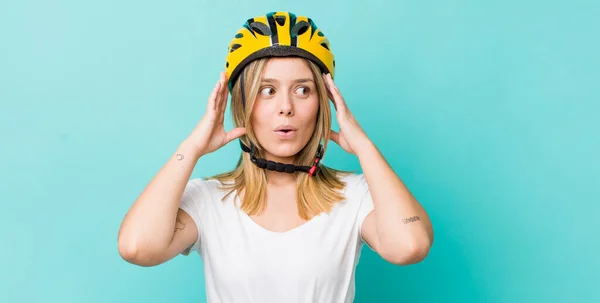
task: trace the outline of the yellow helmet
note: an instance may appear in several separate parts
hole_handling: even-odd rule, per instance
[[[319,66],[323,73],[329,73],[334,76],[335,61],[328,40],[323,33],[309,17],[299,16],[289,12],[270,12],[265,15],[257,16],[247,20],[243,27],[239,29],[233,40],[229,44],[225,65],[229,88],[232,89],[234,83],[239,74],[247,64],[256,59],[267,57],[279,57],[296,56],[311,60]]]

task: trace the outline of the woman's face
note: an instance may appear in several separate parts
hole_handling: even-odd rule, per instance
[[[313,75],[307,62],[300,58],[272,58],[266,64],[264,68],[259,91],[251,117],[254,132],[260,144],[265,150],[265,158],[272,161],[288,163],[292,163],[296,154],[306,145],[312,135],[316,125],[319,100]]]

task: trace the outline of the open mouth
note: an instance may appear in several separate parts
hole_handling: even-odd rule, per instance
[[[284,138],[291,138],[295,136],[295,130],[291,129],[280,129],[282,130],[277,130],[276,133],[277,133],[279,137]]]
[[[280,137],[285,138],[290,138],[293,136],[294,136],[296,130],[297,130],[294,126],[290,125],[281,125],[275,129],[275,131]]]

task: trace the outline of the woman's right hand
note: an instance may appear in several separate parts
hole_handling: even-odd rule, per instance
[[[221,72],[219,81],[216,84],[209,97],[205,114],[187,139],[186,141],[194,146],[199,156],[201,156],[215,151],[237,138],[247,133],[244,127],[238,127],[226,132],[224,128],[224,115],[227,104],[229,91],[226,80],[225,73]]]

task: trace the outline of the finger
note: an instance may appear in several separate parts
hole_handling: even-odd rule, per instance
[[[325,74],[323,75],[327,90],[327,93],[328,97],[332,102],[337,112],[338,109],[338,104],[339,102],[338,97],[335,93],[335,91],[330,80],[330,76],[329,74]]]
[[[323,73],[322,72],[322,77],[325,84],[325,86],[327,93],[328,97],[332,100],[333,100],[333,97],[330,90],[330,86],[328,81],[327,74]]]
[[[227,89],[227,85],[225,81],[225,77],[223,72],[221,72],[219,81],[220,83],[220,89],[219,89],[216,101],[216,108],[219,122],[222,123],[224,120],[224,109],[223,104],[225,103],[226,105],[226,98],[227,100],[225,93]]]
[[[327,88],[326,86],[327,94],[330,101],[331,99],[331,101],[333,105],[337,112],[337,105],[332,94],[331,93],[329,88],[327,84]]]
[[[340,107],[345,105],[345,101],[342,96],[339,90],[333,81],[331,74],[328,73],[326,76],[326,80],[328,84],[329,88],[330,91],[337,106]]]
[[[223,75],[223,82],[222,82],[224,87],[222,99],[221,110],[224,113],[226,109],[229,95],[229,87],[224,72]]]
[[[221,87],[220,86],[219,95],[219,102],[223,101],[222,100],[223,95],[226,90],[225,76],[223,72],[221,72],[220,75],[220,79],[219,79]],[[217,104],[220,106],[221,104],[222,103]]]
[[[339,89],[333,80],[331,74],[329,73],[326,75],[330,84],[332,88],[334,93],[338,95],[338,97],[341,97],[341,93],[340,93]]]
[[[214,111],[216,110],[216,106],[218,93],[220,89],[221,83],[219,80],[214,87],[210,95],[209,95],[207,107],[207,111]]]
[[[335,100],[339,102],[343,102],[343,98],[338,88],[334,82],[331,76],[331,74],[327,74],[326,76],[328,81],[331,93]]]
[[[228,143],[235,139],[240,137],[245,134],[246,134],[246,129],[243,127],[237,127],[239,128],[235,128],[226,133],[226,140],[225,138],[226,143]]]

